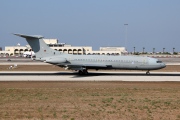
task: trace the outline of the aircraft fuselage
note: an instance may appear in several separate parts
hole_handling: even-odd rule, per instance
[[[154,70],[164,68],[166,65],[157,59],[153,58],[136,56],[119,56],[101,55],[65,55],[66,56],[60,55],[59,61],[53,61],[53,58],[54,57],[48,57],[45,58],[47,61],[44,61],[51,64],[55,64],[61,66],[62,64],[62,66],[68,63],[70,64],[68,65],[82,65],[86,66],[86,69],[121,69],[138,70]],[[47,60],[51,58],[52,60],[52,61],[49,61]]]

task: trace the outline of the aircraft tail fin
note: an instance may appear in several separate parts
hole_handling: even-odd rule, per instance
[[[44,57],[47,57],[56,55],[60,54],[59,55],[63,53],[60,53],[62,52],[56,51],[53,49],[52,49],[46,44],[42,38],[43,38],[43,36],[37,35],[28,35],[18,34],[14,34],[14,35],[25,38],[27,42],[28,42],[32,49],[35,53],[36,54],[36,58],[40,59]]]

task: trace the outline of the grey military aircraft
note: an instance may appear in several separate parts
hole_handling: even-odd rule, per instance
[[[78,71],[80,75],[84,74],[88,74],[88,69],[93,69],[97,70],[102,69],[118,69],[137,70],[143,70],[147,71],[146,74],[150,74],[149,70],[155,70],[160,69],[166,67],[166,66],[163,62],[158,60],[158,59],[148,57],[132,56],[120,56],[100,55],[79,55],[67,54],[50,48],[43,40],[43,36],[37,35],[29,35],[17,34],[13,34],[24,38],[25,38],[33,50],[35,52],[36,56],[35,60],[37,60],[51,64],[56,65],[60,67],[64,67],[65,69]]]

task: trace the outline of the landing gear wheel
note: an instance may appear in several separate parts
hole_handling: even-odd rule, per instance
[[[88,74],[88,71],[87,70],[83,70],[83,74],[86,74],[84,75]]]
[[[78,73],[80,74],[78,75],[80,75],[84,74],[83,73],[80,69]]]
[[[147,70],[146,75],[150,75],[150,72],[148,71]]]
[[[87,75],[88,73],[89,72],[85,69],[83,70],[79,70],[79,75]]]

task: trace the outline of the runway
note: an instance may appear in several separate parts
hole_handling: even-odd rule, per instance
[[[24,71],[19,71],[17,72],[1,72],[0,75],[0,81],[145,81],[143,82],[150,81],[156,82],[167,81],[180,81],[180,72],[151,72],[151,74],[150,75],[146,75],[145,72],[91,72],[87,75],[78,75],[77,72],[61,71],[62,72],[56,71],[45,71],[47,72],[41,71],[36,71],[32,72]]]

